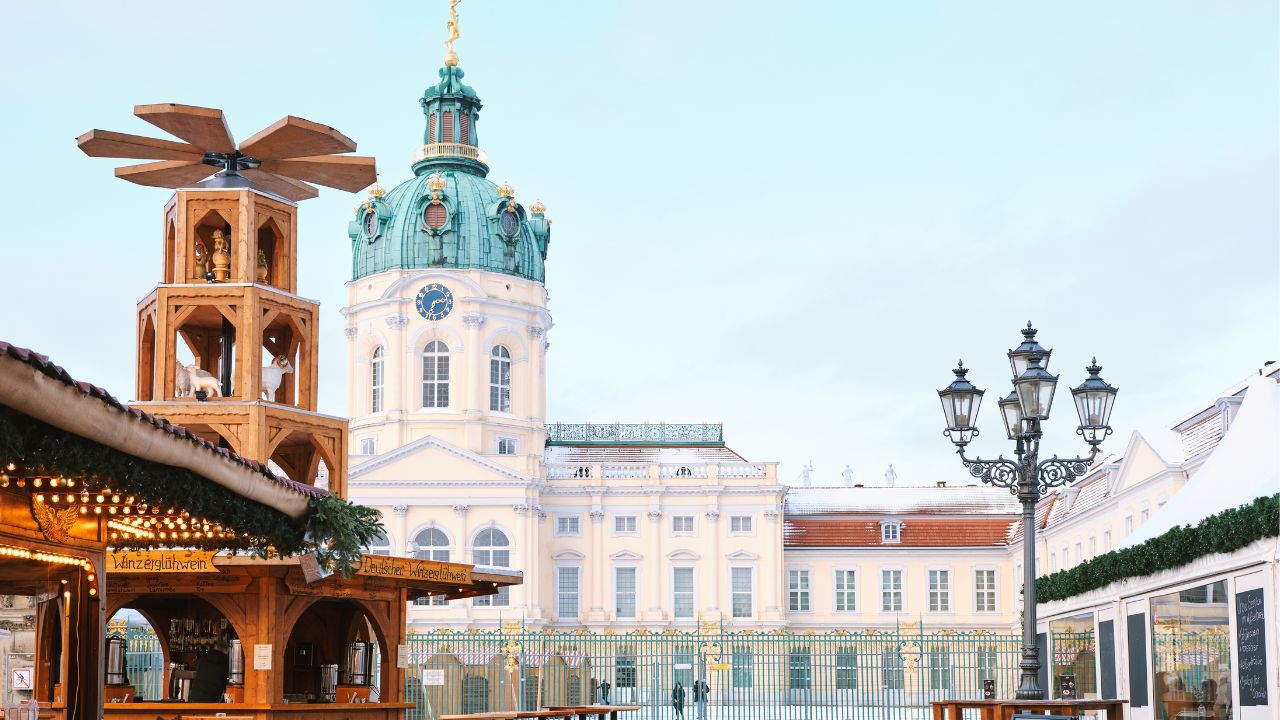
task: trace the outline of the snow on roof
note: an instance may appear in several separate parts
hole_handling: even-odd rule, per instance
[[[1247,382],[1247,392],[1230,428],[1201,468],[1189,480],[1186,485],[1120,544],[1121,548],[1140,544],[1175,527],[1195,524],[1212,515],[1250,502],[1256,498],[1280,493],[1280,455],[1277,451],[1277,440],[1280,436],[1280,385],[1273,377],[1259,375]]]
[[[646,463],[675,464],[695,464],[715,462],[745,462],[744,458],[732,450],[722,446],[646,446],[624,445],[554,445],[546,447],[544,459],[547,464]]]
[[[961,486],[837,487],[793,487],[788,490],[785,507],[786,515],[845,514],[878,514],[882,515],[951,514],[1016,514],[1021,511],[1018,501],[1008,490],[989,486]]]

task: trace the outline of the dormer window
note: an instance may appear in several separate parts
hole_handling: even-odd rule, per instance
[[[899,521],[881,521],[880,526],[882,543],[901,543],[901,532],[904,524]]]

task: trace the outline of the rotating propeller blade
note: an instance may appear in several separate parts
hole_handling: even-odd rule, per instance
[[[261,160],[289,158],[351,152],[355,150],[357,144],[333,128],[293,116],[286,116],[241,143],[239,150],[242,154]]]
[[[217,109],[167,103],[135,106],[134,115],[186,141],[207,152],[232,152],[236,149],[234,141],[221,110]]]
[[[119,167],[115,169],[116,177],[142,185],[169,188],[176,188],[195,183],[216,172],[217,168],[199,161],[164,160],[164,161]]]
[[[318,189],[307,183],[281,176],[258,169],[243,169],[240,174],[249,179],[252,185],[295,202],[318,196]]]
[[[281,176],[308,181],[334,188],[351,192],[356,192],[374,183],[377,178],[375,157],[331,155],[290,158],[286,159],[263,160],[259,169]]]
[[[77,146],[90,157],[100,157],[198,161],[203,159],[203,152],[198,148],[190,144],[124,133],[94,129],[77,138]]]

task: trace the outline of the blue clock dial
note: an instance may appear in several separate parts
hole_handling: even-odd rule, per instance
[[[433,283],[423,287],[416,296],[415,305],[419,314],[426,319],[434,321],[443,319],[452,311],[454,303],[454,297],[452,293],[445,285]]]

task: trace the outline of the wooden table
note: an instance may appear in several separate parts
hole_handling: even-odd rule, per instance
[[[440,716],[440,720],[572,720],[595,715],[603,718],[606,714],[613,713],[614,720],[616,720],[616,712],[638,710],[640,706],[557,706],[535,710],[520,710],[498,711],[463,714],[446,714]]]
[[[1107,720],[1124,720],[1123,707],[1129,701],[1112,699],[1039,700],[987,699],[951,699],[931,702],[933,720],[962,720],[963,709],[977,709],[982,720],[1010,720],[1015,713],[1024,712],[1040,714],[1077,715],[1085,711],[1102,710]]]
[[[636,711],[640,710],[640,706],[632,705],[581,705],[577,706],[552,706],[548,709],[559,711],[575,713],[571,717],[580,720],[586,720],[593,716],[602,720],[618,720],[618,713]]]

